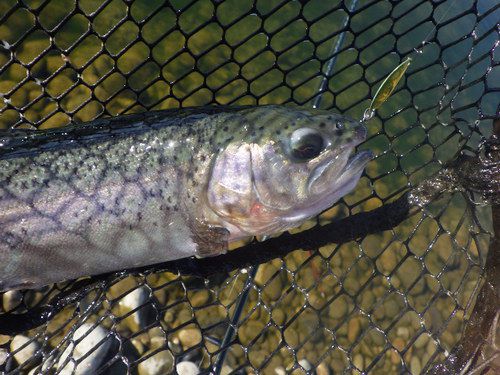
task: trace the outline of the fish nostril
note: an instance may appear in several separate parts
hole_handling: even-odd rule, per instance
[[[357,126],[356,130],[355,131],[355,138],[359,140],[365,140],[367,135],[367,130],[365,126]]]

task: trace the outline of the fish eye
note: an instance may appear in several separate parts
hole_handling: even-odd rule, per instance
[[[344,125],[341,121],[337,121],[336,124],[336,129],[338,130],[342,130],[344,129]]]
[[[312,159],[316,157],[323,151],[325,147],[325,143],[322,135],[317,131],[313,129],[309,128],[300,128],[293,132],[290,138],[290,149],[291,155],[295,160],[300,161],[306,161]]]

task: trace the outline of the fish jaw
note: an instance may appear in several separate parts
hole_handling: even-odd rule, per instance
[[[334,180],[330,180],[330,188],[319,195],[307,205],[295,210],[293,214],[289,215],[284,215],[283,220],[290,223],[299,222],[311,218],[328,209],[341,198],[351,192],[356,186],[360,178],[367,163],[372,159],[373,155],[372,151],[362,151],[349,159],[340,173],[334,172],[339,175]],[[327,171],[322,172],[327,174]],[[311,185],[310,189],[314,188]]]

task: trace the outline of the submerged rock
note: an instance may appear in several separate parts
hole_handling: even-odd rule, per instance
[[[191,326],[188,327],[184,329],[179,332],[179,338],[181,342],[184,349],[186,350],[192,347],[194,347],[200,344],[202,340],[202,334],[199,329],[191,325]]]
[[[176,369],[178,374],[181,375],[196,375],[200,373],[198,366],[194,363],[189,361],[182,361],[177,364]]]
[[[122,316],[134,311],[134,313],[126,318],[125,317],[125,322],[133,333],[144,328],[150,324],[156,321],[156,311],[153,305],[150,303],[152,294],[150,288],[144,285],[136,288],[119,300],[119,308]]]
[[[298,363],[303,369],[309,372],[314,369],[311,363],[306,359],[301,359]]]
[[[23,294],[18,290],[11,290],[3,293],[2,300],[3,307],[4,311],[8,312],[13,310],[20,305],[23,299]]]
[[[0,366],[2,366],[6,361],[8,357],[8,352],[4,349],[0,349]]]
[[[22,335],[16,335],[12,340],[10,345],[10,349],[16,362],[20,365],[24,364],[26,362],[31,361],[34,363],[39,361],[41,357],[40,346],[38,342],[32,338]]]
[[[72,374],[74,369],[74,374],[80,375],[87,374],[93,374],[104,362],[114,343],[114,339],[105,328],[88,323],[83,323],[74,333],[72,339],[73,340],[63,352],[58,362],[58,369],[61,370],[60,374]],[[86,357],[79,362],[80,358]],[[87,357],[86,355],[91,352]]]
[[[157,353],[143,361],[139,363],[138,368],[138,375],[158,375],[170,373],[172,372],[174,364],[174,358],[171,352],[167,350],[164,350]],[[144,355],[147,356],[148,352]]]

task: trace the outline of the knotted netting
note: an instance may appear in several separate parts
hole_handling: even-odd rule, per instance
[[[48,128],[109,116],[188,106],[282,104],[324,108],[361,119],[381,81],[404,59],[410,57],[413,62],[395,92],[367,123],[369,136],[360,149],[370,149],[375,153],[356,189],[329,210],[288,236],[257,243],[271,252],[282,241],[289,245],[297,237],[295,251],[280,252],[274,259],[239,263],[234,251],[218,258],[221,272],[203,270],[205,263],[196,260],[48,286],[39,290],[4,292],[0,312],[2,318],[0,341],[0,371],[7,373],[126,373],[149,374],[236,373],[240,374],[447,373],[493,371],[499,368],[498,338],[494,335],[498,318],[499,247],[493,236],[499,208],[466,188],[449,191],[394,222],[390,205],[444,169],[461,154],[485,159],[485,141],[492,138],[499,110],[498,25],[500,5],[493,0],[399,1],[115,0],[1,0],[0,13],[0,128]],[[308,235],[321,226],[345,228],[358,213],[359,235],[343,237],[317,247],[301,247]],[[362,213],[389,207],[373,222]],[[363,231],[366,223],[381,230]],[[50,315],[43,307],[58,304]]]

